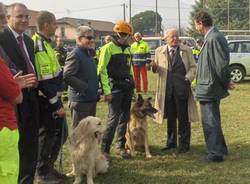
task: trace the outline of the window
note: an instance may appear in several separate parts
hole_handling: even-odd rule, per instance
[[[235,45],[237,44],[233,43],[229,43],[228,48],[229,46],[229,52],[235,52]]]
[[[239,45],[238,51],[240,51],[242,53],[250,53],[250,42],[241,42]]]
[[[61,37],[65,37],[65,28],[63,27],[61,27]]]
[[[155,49],[160,46],[160,44],[158,40],[148,40],[146,41],[151,49]]]

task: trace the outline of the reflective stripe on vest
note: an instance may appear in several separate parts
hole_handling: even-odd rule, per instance
[[[58,76],[62,70],[58,60],[56,56],[55,52],[50,43],[45,40],[39,35],[36,32],[35,34],[32,38],[34,42],[35,46],[35,66],[37,71],[38,81],[46,80],[54,78]]]

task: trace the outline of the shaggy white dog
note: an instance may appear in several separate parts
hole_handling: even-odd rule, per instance
[[[100,118],[90,116],[80,121],[79,125],[74,129],[72,134],[70,138],[70,150],[73,162],[73,167],[75,178],[74,184],[83,184],[83,175],[86,175],[87,179],[87,184],[94,184],[93,179],[97,174],[107,172],[108,166],[108,162],[98,149],[97,144],[101,142],[102,134],[103,130]]]

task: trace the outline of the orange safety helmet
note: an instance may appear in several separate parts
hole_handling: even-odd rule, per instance
[[[118,21],[115,25],[113,29],[114,32],[121,33],[126,33],[130,35],[134,34],[133,33],[133,29],[131,25],[127,22],[123,21]]]

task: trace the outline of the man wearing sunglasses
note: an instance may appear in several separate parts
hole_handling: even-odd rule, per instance
[[[125,151],[125,137],[126,129],[129,117],[132,95],[134,87],[134,83],[133,78],[131,72],[131,55],[129,49],[129,44],[131,40],[132,30],[132,26],[128,23],[124,21],[120,21],[115,24],[113,30],[115,34],[112,37],[112,41],[104,46],[101,51],[99,59],[98,68],[98,74],[100,77],[104,93],[104,100],[108,102],[109,108],[109,118],[107,128],[104,134],[101,148],[103,153],[109,161],[110,157],[110,147],[112,143],[116,129],[117,129],[117,143],[116,147],[118,156],[119,155],[126,160],[132,156]]]
[[[96,116],[96,105],[98,98],[98,81],[96,64],[93,57],[90,52],[94,36],[94,32],[90,27],[86,26],[79,26],[76,31],[76,41],[77,45],[75,49],[68,55],[64,68],[64,72],[63,74],[65,82],[69,85],[69,104],[71,111],[71,115],[73,122],[73,129],[77,126],[82,119],[88,116]]]

